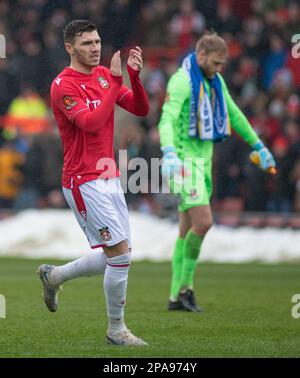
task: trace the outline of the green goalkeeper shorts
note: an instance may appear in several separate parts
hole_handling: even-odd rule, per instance
[[[212,160],[205,161],[201,158],[197,159],[185,159],[185,172],[184,176],[177,174],[169,182],[170,191],[174,194],[179,196],[180,200],[178,208],[179,212],[184,212],[193,207],[200,206],[209,205],[212,192]]]

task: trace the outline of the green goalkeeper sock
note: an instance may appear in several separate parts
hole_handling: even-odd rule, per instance
[[[180,288],[188,288],[193,289],[193,284],[198,258],[200,254],[200,250],[203,239],[203,237],[197,235],[190,230],[187,234],[184,240],[183,257],[181,276]]]
[[[181,281],[181,275],[183,258],[183,254],[184,240],[179,237],[178,237],[176,241],[172,259],[172,277],[171,286],[170,299],[175,301],[178,297]]]

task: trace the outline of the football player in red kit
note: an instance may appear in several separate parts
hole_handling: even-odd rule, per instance
[[[135,336],[127,328],[124,321],[124,312],[128,275],[131,258],[131,242],[127,207],[119,180],[119,172],[115,167],[113,143],[114,137],[114,108],[116,104],[138,117],[147,115],[149,109],[148,98],[138,75],[143,65],[142,50],[137,46],[130,50],[127,67],[131,85],[131,90],[122,84],[122,76],[120,51],[114,52],[109,69],[99,64],[101,53],[101,40],[94,23],[86,20],[74,20],[64,28],[64,43],[71,60],[70,66],[64,69],[54,80],[51,87],[51,106],[58,126],[64,149],[64,160],[62,182],[64,195],[80,226],[84,232],[93,251],[76,260],[61,266],[43,264],[37,270],[43,285],[45,303],[50,311],[55,312],[58,304],[57,293],[61,284],[71,279],[99,274],[104,274],[104,289],[108,319],[107,342],[118,345],[148,345],[143,340]]]

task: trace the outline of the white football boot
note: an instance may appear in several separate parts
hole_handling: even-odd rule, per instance
[[[109,333],[107,333],[107,341],[109,344],[127,346],[149,346],[146,342],[132,334],[130,330],[126,329],[125,330],[118,333],[114,335],[109,335]]]
[[[52,285],[51,282],[50,275],[51,271],[56,267],[53,265],[43,264],[38,267],[37,273],[39,276],[43,285],[43,295],[44,301],[49,311],[53,312],[57,311],[58,301],[57,293],[61,287],[58,285]]]

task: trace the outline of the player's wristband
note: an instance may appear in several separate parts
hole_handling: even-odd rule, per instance
[[[176,150],[175,147],[171,146],[164,146],[166,147],[161,147],[161,151],[162,151],[164,155],[168,153],[172,152],[176,154]]]
[[[253,150],[258,151],[263,150],[261,149],[265,148],[265,146],[262,141],[259,140],[259,141],[254,144],[251,146]]]

